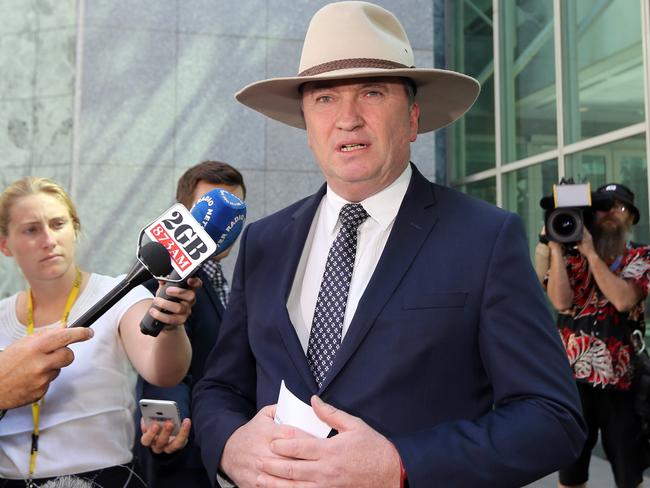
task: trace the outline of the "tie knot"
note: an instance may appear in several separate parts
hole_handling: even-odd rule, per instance
[[[343,226],[354,228],[355,229],[368,218],[368,214],[365,210],[361,204],[347,204],[342,207],[339,216],[339,218]]]

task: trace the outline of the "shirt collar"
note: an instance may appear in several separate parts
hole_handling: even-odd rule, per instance
[[[408,187],[413,172],[409,163],[402,174],[387,187],[375,194],[360,202],[371,218],[376,221],[382,230],[386,230],[396,217]],[[338,222],[338,218],[340,211],[345,204],[352,203],[346,200],[334,192],[328,185],[325,200],[325,224],[327,229],[330,234],[334,234]]]

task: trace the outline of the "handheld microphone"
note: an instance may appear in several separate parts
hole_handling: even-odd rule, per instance
[[[154,275],[168,274],[172,269],[170,257],[164,246],[157,242],[147,242],[140,250],[140,257],[127,274],[125,278],[111,290],[98,302],[89,309],[80,317],[72,323],[69,327],[89,327],[100,317],[106,312],[130,291],[137,286],[142,284]]]
[[[246,206],[244,202],[231,193],[223,189],[217,188],[203,195],[191,209],[191,217],[196,221],[192,224],[198,223],[216,245],[216,249],[212,253],[196,254],[199,265],[229,248],[237,238],[243,227],[246,216]],[[180,217],[175,217],[162,220],[163,226],[155,222],[149,226],[151,230],[162,226],[169,231],[164,234],[165,241],[170,240],[172,235],[182,237],[184,241],[178,240],[187,248],[191,246],[195,250],[204,248],[198,245],[193,245],[194,240],[189,242],[186,230],[179,232],[182,227],[189,228],[190,223],[181,223]],[[197,265],[190,274],[184,276],[175,269],[166,279],[171,282],[164,285],[159,292],[157,296],[174,301],[179,300],[166,294],[166,289],[171,286],[187,287],[187,279],[195,274],[198,269]],[[157,320],[147,313],[140,323],[141,333],[156,337],[165,325]],[[180,246],[170,243],[167,248],[170,253],[176,253]],[[172,258],[178,265],[178,259],[173,258],[179,254],[173,254]],[[151,233],[156,236],[155,232]]]

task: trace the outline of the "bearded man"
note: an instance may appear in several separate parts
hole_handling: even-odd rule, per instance
[[[551,259],[547,279],[547,291],[550,300],[559,313],[557,323],[578,386],[588,430],[587,442],[579,459],[559,473],[559,487],[585,487],[588,479],[589,460],[600,430],[604,449],[612,468],[617,488],[634,488],[641,485],[643,469],[648,466],[647,450],[639,436],[640,422],[634,411],[631,387],[633,373],[630,362],[634,352],[632,334],[636,329],[645,335],[644,309],[650,281],[650,247],[633,244],[629,241],[632,226],[639,221],[639,211],[634,204],[634,194],[625,185],[610,183],[599,188],[593,196],[608,202],[607,210],[596,210],[591,234],[586,228],[583,237],[574,250],[567,250],[565,246],[556,242],[549,242]]]

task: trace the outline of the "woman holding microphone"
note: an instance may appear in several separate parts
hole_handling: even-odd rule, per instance
[[[183,325],[190,312],[200,280],[192,280],[190,289],[170,287],[168,294],[181,300],[176,303],[156,296],[153,303],[169,313],[151,309],[152,296],[144,287],[136,287],[93,324],[94,337],[85,343],[69,345],[75,355],[74,363],[62,370],[40,402],[9,411],[0,424],[0,487],[42,486],[49,480],[68,475],[85,480],[94,487],[139,487],[144,485],[131,468],[134,433],[133,419],[135,380],[138,373],[154,384],[172,387],[185,375],[191,356],[191,349]],[[13,258],[22,271],[29,288],[0,301],[0,348],[37,331],[66,327],[112,289],[121,279],[82,271],[76,262],[75,255],[80,222],[72,201],[60,185],[44,178],[25,177],[6,188],[0,196],[0,251],[6,256]],[[140,333],[139,322],[147,312],[168,326],[155,338]]]

